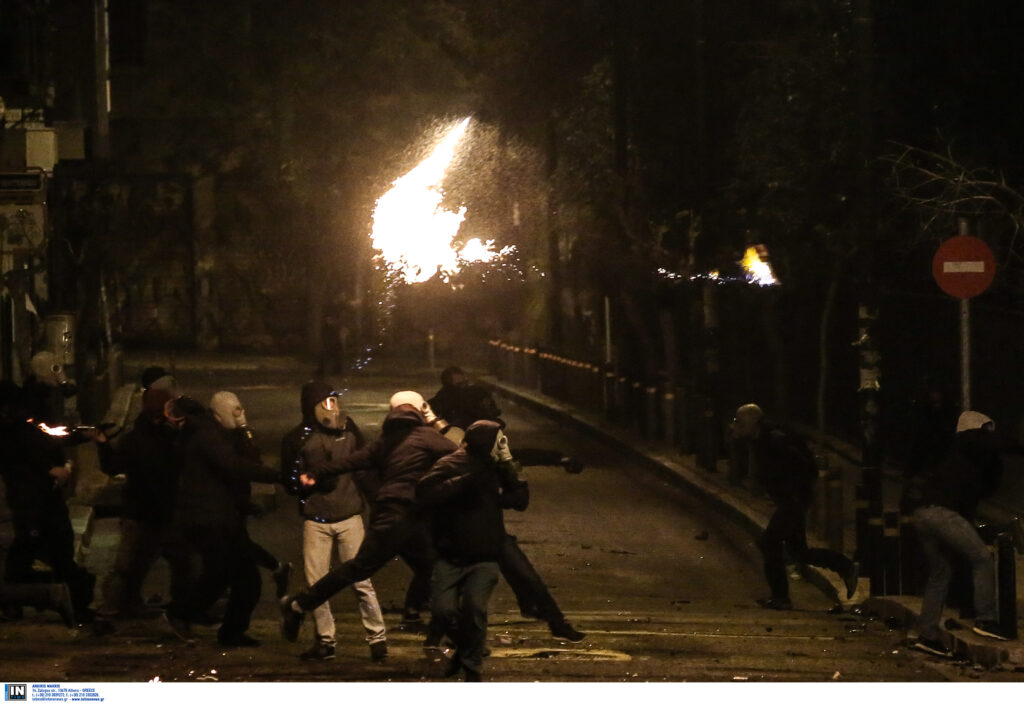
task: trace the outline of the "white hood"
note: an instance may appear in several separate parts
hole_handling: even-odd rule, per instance
[[[956,429],[957,433],[970,430],[980,429],[985,424],[990,423],[994,426],[994,421],[987,416],[981,413],[973,411],[963,411],[959,417]]]

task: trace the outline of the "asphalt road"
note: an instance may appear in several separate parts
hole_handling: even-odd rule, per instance
[[[935,661],[904,646],[905,633],[868,614],[830,613],[833,604],[813,586],[796,579],[792,583],[793,612],[762,611],[754,600],[767,594],[753,537],[689,493],[653,477],[640,466],[598,442],[530,412],[506,404],[511,446],[559,449],[586,462],[582,474],[570,475],[556,467],[528,467],[532,501],[526,513],[506,513],[506,524],[541,573],[570,621],[588,634],[584,642],[573,644],[552,639],[544,623],[521,618],[509,587],[501,582],[492,599],[485,678],[492,681],[874,681],[1017,680],[1021,673],[1006,670],[986,671]],[[445,664],[425,658],[419,633],[399,629],[399,610],[410,571],[396,560],[373,578],[389,629],[390,656],[382,663],[371,662],[350,592],[332,599],[339,640],[337,660],[307,663],[297,658],[314,636],[308,619],[297,644],[281,639],[271,577],[264,571],[264,593],[249,633],[264,642],[260,648],[227,650],[216,644],[215,629],[197,628],[198,642],[189,646],[175,639],[154,619],[120,623],[115,633],[100,637],[86,627],[69,632],[52,613],[30,613],[22,621],[0,624],[0,679],[39,681],[274,681],[438,681]],[[180,369],[177,374],[186,391],[204,401],[217,389],[231,389],[240,396],[268,463],[276,462],[279,438],[299,420],[299,388],[305,377],[301,369],[274,372]],[[433,376],[404,372],[367,376],[354,381],[345,397],[348,411],[369,436],[376,436],[391,392],[410,386],[428,395],[437,388]],[[277,488],[272,511],[251,520],[251,535],[281,559],[300,565],[301,525],[293,500]],[[117,518],[99,517],[85,561],[98,574],[108,570],[117,542]],[[167,571],[158,563],[143,592],[156,603],[166,597]]]

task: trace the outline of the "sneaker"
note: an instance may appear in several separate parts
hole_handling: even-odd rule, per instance
[[[279,600],[279,604],[282,616],[281,631],[286,640],[290,642],[296,642],[298,637],[305,613],[296,611],[291,605],[296,601],[293,597],[286,595]]]
[[[922,637],[918,637],[910,642],[910,647],[930,654],[934,656],[945,658],[952,658],[952,653],[940,642],[936,640],[932,640]]]
[[[580,642],[585,638],[585,634],[577,630],[567,621],[563,620],[549,623],[550,630],[553,637],[566,640],[572,642]]]
[[[284,597],[287,593],[289,582],[290,573],[292,569],[292,565],[289,561],[281,564],[273,573],[273,579],[276,585],[276,597],[279,599]]]
[[[307,661],[312,661],[319,660],[323,661],[335,659],[335,645],[322,642],[316,642],[311,648],[300,655],[300,659]]]
[[[972,630],[973,632],[984,637],[990,638],[1007,642],[1008,638],[1001,634],[998,623],[992,621],[976,620]]]
[[[242,632],[224,632],[223,630],[218,632],[217,641],[222,645],[229,647],[256,647],[261,645],[260,641]]]
[[[774,610],[792,610],[792,604],[789,598],[767,598],[763,599],[758,599],[757,603],[763,608]]]
[[[845,576],[844,581],[847,592],[846,599],[849,600],[853,598],[858,584],[859,572],[859,562],[852,562],[850,569]]]
[[[388,649],[386,641],[372,642],[369,646],[371,658],[374,661],[381,661],[388,656]]]
[[[189,643],[194,641],[191,631],[190,624],[188,621],[173,615],[165,611],[162,618],[163,623],[172,634],[184,642]]]

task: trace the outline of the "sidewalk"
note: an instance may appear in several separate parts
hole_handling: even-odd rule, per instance
[[[610,423],[599,413],[587,413],[532,390],[502,382],[492,376],[480,375],[476,381],[507,399],[570,425],[575,429],[595,437],[635,456],[665,480],[698,490],[722,509],[729,512],[754,535],[761,535],[772,513],[772,504],[767,498],[754,495],[748,488],[727,481],[726,462],[721,462],[717,473],[698,467],[694,455],[684,456],[663,443],[650,442]],[[856,609],[865,614],[874,614],[907,628],[914,635],[914,625],[920,612],[921,598],[911,596],[869,597],[869,579],[862,577],[852,600],[845,600],[845,590],[837,576],[827,571],[808,566],[802,575],[845,608]],[[959,657],[987,667],[1003,663],[1024,665],[1024,641],[1000,642],[978,636],[971,632],[969,622],[943,632],[944,644]],[[856,472],[844,471],[844,513],[847,517],[845,545],[854,545],[853,502]],[[884,478],[887,509],[895,509],[899,494],[897,477],[888,473]],[[852,455],[849,448],[830,446],[830,460],[849,462]],[[828,547],[816,537],[808,529],[808,545],[814,547]],[[1018,583],[1024,577],[1024,559],[1017,555]],[[945,623],[956,614],[947,609],[942,619]]]

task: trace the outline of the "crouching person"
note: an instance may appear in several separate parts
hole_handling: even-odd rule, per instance
[[[432,615],[435,621],[442,624],[456,647],[446,677],[453,677],[464,673],[465,681],[480,681],[483,653],[485,646],[488,602],[499,577],[499,562],[506,536],[502,512],[504,506],[524,510],[528,499],[526,484],[515,480],[513,475],[502,469],[512,459],[507,440],[496,422],[478,421],[469,426],[459,450],[439,460],[418,483],[416,491],[417,504],[430,515],[435,547],[438,553],[432,576]]]

